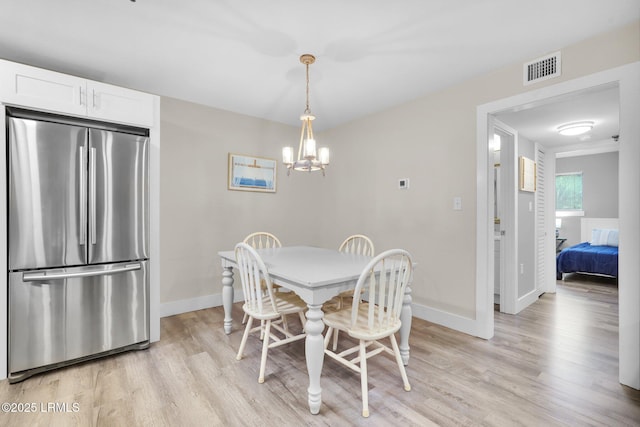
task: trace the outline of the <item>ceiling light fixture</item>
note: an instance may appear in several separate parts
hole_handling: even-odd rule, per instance
[[[312,122],[315,118],[311,113],[309,105],[309,65],[315,63],[315,57],[310,54],[303,54],[300,58],[300,62],[306,66],[306,107],[300,118],[302,125],[297,159],[294,161],[294,156],[293,147],[284,147],[282,151],[283,158],[283,162],[287,167],[287,175],[289,175],[291,170],[304,171],[308,172],[321,170],[324,176],[325,172],[325,168],[329,163],[329,149],[326,147],[321,147],[316,151],[316,142],[313,135]]]
[[[570,136],[580,135],[589,131],[593,128],[594,122],[592,121],[579,121],[581,122],[576,122],[564,124],[558,127],[557,130],[561,135]]]

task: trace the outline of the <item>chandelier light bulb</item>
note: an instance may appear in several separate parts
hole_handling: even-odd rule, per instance
[[[289,147],[283,147],[282,152],[283,159],[283,163],[288,164],[293,164],[294,160],[293,153],[293,147],[287,146]]]
[[[305,140],[304,145],[304,152],[303,157],[306,159],[312,160],[316,158],[316,143],[315,139],[310,138]]]
[[[329,148],[327,147],[320,147],[318,151],[318,158],[321,164],[324,165],[328,165],[330,161],[330,155]]]

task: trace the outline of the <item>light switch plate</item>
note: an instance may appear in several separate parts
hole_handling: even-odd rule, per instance
[[[456,210],[462,210],[462,201],[461,197],[454,197],[453,202],[453,209]]]
[[[409,187],[409,180],[408,178],[404,178],[399,180],[399,189],[408,189]]]

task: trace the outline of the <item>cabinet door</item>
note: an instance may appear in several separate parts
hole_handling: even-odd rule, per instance
[[[87,108],[84,101],[86,97],[85,92],[86,80],[76,77],[2,60],[0,60],[0,99],[4,102],[11,104],[36,108],[51,111],[86,116]]]
[[[87,81],[88,107],[88,116],[102,120],[119,122],[138,125],[153,126],[153,96],[142,92],[93,81]]]

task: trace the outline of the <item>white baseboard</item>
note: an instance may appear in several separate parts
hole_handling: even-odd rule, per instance
[[[412,305],[412,315],[417,318],[447,327],[474,336],[478,336],[477,330],[477,325],[475,320],[422,305],[414,303]],[[211,294],[204,296],[188,299],[162,303],[160,307],[160,313],[161,317],[165,317],[208,308],[222,306],[222,294]],[[242,298],[237,291],[234,296],[234,302],[239,302]]]
[[[181,300],[173,301],[165,303],[161,303],[160,308],[160,317],[165,317],[208,308],[222,306],[222,294],[218,293],[219,294],[212,294],[204,296]],[[234,302],[239,302],[242,298],[241,292],[235,292],[234,297]]]
[[[459,331],[474,336],[479,336],[478,331],[478,325],[475,319],[468,318],[419,304],[413,303],[412,306],[412,316]]]

